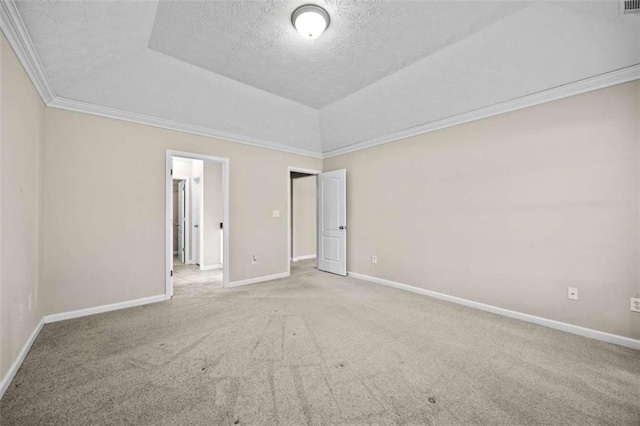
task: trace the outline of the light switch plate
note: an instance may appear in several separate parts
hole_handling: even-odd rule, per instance
[[[280,211],[278,210],[273,210],[273,217],[280,217]]]

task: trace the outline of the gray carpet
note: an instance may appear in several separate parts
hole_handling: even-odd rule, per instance
[[[310,262],[297,263],[291,278],[225,290],[202,286],[199,292],[177,293],[172,301],[46,325],[0,404],[1,425],[63,424],[142,424],[165,425],[208,424],[511,424],[640,425],[640,352],[509,319],[394,289],[314,271]]]
[[[192,293],[194,296],[203,292],[208,292],[213,288],[221,288],[223,273],[221,269],[201,271],[199,265],[190,265],[180,262],[177,256],[173,257],[173,265],[174,277],[173,281],[174,287],[174,295]]]

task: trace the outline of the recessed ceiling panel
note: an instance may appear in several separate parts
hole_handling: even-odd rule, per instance
[[[291,25],[291,14],[303,1],[224,1],[202,2],[162,1],[158,5],[149,44],[150,48],[194,65],[315,108],[323,107],[484,28],[526,7],[526,2],[465,2],[371,1],[363,2],[335,0],[317,2],[327,10],[331,18],[330,26],[322,36],[314,40],[303,39]]]

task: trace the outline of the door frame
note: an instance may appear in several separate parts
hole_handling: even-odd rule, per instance
[[[323,171],[292,166],[289,166],[287,173],[287,246],[287,274],[290,275],[291,269],[291,249],[292,251],[291,242],[292,237],[291,228],[292,224],[291,209],[291,195],[292,197],[291,189],[292,183],[291,172],[303,173],[311,175],[316,175],[316,178]],[[316,216],[316,229],[317,227],[317,214]],[[317,195],[316,198],[316,210],[317,208]]]
[[[229,272],[230,258],[229,254],[230,230],[229,199],[230,165],[230,161],[228,158],[212,156],[203,154],[172,150],[167,149],[165,159],[165,298],[170,299],[173,295],[172,262],[173,257],[172,236],[173,231],[172,226],[172,183],[173,179],[172,172],[172,163],[173,157],[178,157],[198,160],[218,162],[222,164],[223,217],[223,288],[228,287],[230,277]]]

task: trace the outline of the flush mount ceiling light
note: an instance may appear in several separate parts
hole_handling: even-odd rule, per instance
[[[304,38],[311,39],[315,39],[321,35],[329,25],[330,19],[326,10],[316,5],[308,4],[298,7],[293,13],[291,19],[293,25],[296,29]]]

